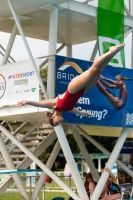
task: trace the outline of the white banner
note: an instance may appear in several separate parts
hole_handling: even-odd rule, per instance
[[[32,100],[39,101],[39,83],[33,67],[30,60],[26,60],[28,61],[23,61],[5,65],[0,67],[0,106],[11,105],[15,104],[16,103],[21,100]],[[39,59],[35,59],[36,64],[39,70]]]

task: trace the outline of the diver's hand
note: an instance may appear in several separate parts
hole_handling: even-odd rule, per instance
[[[87,113],[87,115],[89,118],[95,116],[93,114],[89,113]]]
[[[17,107],[19,107],[25,105],[27,102],[27,100],[23,100],[14,105]]]

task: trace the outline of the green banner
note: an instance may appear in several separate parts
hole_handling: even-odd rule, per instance
[[[98,0],[97,20],[97,34],[98,38],[99,54],[101,55],[109,50],[110,46],[119,45],[117,44],[124,43],[124,0]],[[117,53],[114,57],[109,64],[116,67],[125,67],[125,60],[124,53],[124,49]]]

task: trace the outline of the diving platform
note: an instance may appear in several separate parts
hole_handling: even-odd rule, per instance
[[[30,105],[27,105],[19,107],[12,106],[6,107],[2,107],[0,108],[1,112],[0,118],[1,120],[10,121],[26,122],[37,123],[43,123],[47,124],[48,122],[47,113],[49,110],[50,109],[35,107]]]

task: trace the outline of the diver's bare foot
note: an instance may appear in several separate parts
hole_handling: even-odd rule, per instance
[[[120,45],[110,47],[110,50],[109,51],[113,52],[117,52],[121,50],[121,49],[125,47],[125,44],[118,44]]]

